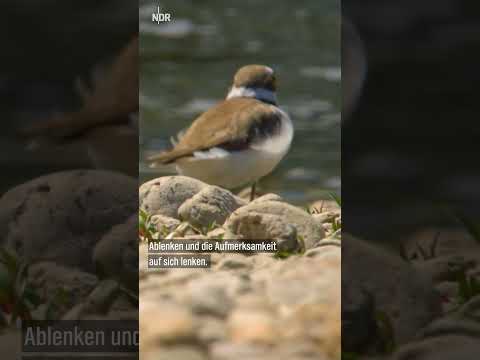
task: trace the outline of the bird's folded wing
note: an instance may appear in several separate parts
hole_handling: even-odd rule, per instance
[[[152,163],[169,163],[183,157],[191,156],[194,152],[207,150],[216,147],[221,147],[234,150],[249,145],[253,140],[255,134],[262,133],[263,129],[272,128],[279,124],[281,116],[277,108],[254,99],[246,98],[237,98],[224,101],[206,112],[196,119],[173,149],[150,157],[148,161]]]

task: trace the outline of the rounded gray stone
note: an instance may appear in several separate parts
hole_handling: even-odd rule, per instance
[[[92,259],[93,248],[104,235],[114,226],[125,222],[130,215],[138,211],[137,183],[134,179],[121,174],[104,171],[83,170],[56,173],[43,176],[11,189],[0,200],[0,230],[2,234],[1,244],[5,245],[16,252],[24,261],[53,261],[58,264],[76,267],[85,271],[94,271],[94,265]]]
[[[278,201],[267,201],[263,202],[253,202],[236,210],[225,223],[225,227],[236,233],[240,233],[247,230],[252,221],[263,223],[280,222],[291,226],[295,228],[298,237],[302,239],[304,243],[305,249],[309,249],[315,246],[319,241],[325,237],[324,231],[320,223],[314,220],[310,214],[303,210],[292,205]],[[280,230],[279,225],[270,224],[266,227],[271,229],[275,233],[274,229]],[[260,218],[252,218],[252,214],[259,214]]]
[[[178,214],[181,219],[187,221],[196,227],[207,228],[214,224],[219,225],[223,225],[225,221],[230,215],[234,211],[243,205],[245,205],[245,202],[235,196],[229,191],[216,186],[207,186],[182,204],[178,210]]]
[[[118,225],[112,228],[110,232],[104,236],[94,249],[93,258],[98,272],[107,277],[116,279],[123,284],[132,289],[138,288],[138,270],[139,266],[138,247],[138,219],[137,214],[133,214],[125,224]]]
[[[164,235],[164,232],[169,233],[175,230],[181,223],[180,221],[174,218],[169,217],[161,215],[155,215],[151,217],[150,222],[154,225],[156,229],[160,234]]]
[[[178,219],[178,209],[186,200],[192,197],[208,185],[198,180],[183,176],[167,176],[151,180],[141,185],[139,189],[139,195],[140,207],[150,215],[162,215]]]

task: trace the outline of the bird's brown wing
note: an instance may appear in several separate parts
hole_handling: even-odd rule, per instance
[[[214,147],[221,147],[230,150],[235,150],[247,146],[259,135],[266,135],[276,129],[280,124],[281,120],[281,116],[279,112],[275,107],[257,100],[249,98],[237,98],[224,101],[204,113],[194,121],[175,147],[171,150],[152,156],[147,160],[153,164],[168,164],[180,158],[190,156],[197,151],[207,150]]]

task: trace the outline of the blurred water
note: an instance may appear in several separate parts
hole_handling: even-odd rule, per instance
[[[261,181],[264,190],[278,193],[295,203],[303,203],[326,196],[328,191],[340,189],[340,111],[341,102],[340,37],[340,3],[336,0],[275,1],[271,0],[258,1],[182,0],[163,0],[160,4],[162,10],[173,15],[174,22],[163,24],[151,23],[151,15],[159,3],[152,1],[140,1],[141,54],[142,58],[140,99],[141,121],[140,139],[141,143],[141,160],[149,152],[167,147],[169,137],[190,124],[194,118],[224,97],[236,69],[244,64],[257,63],[272,66],[277,71],[279,104],[291,115],[297,131],[290,152],[273,174]],[[142,181],[161,175],[148,169],[142,160],[140,166],[140,176]]]

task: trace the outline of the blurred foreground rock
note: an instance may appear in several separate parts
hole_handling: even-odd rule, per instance
[[[58,264],[74,267],[87,271],[94,271],[94,264],[92,254],[94,246],[115,226],[124,222],[137,211],[136,182],[131,178],[119,174],[101,171],[72,171],[57,173],[41,177],[14,188],[0,198],[0,230],[3,235],[0,244],[15,251],[24,261],[52,261]]]
[[[137,314],[138,293],[138,205],[137,184],[135,180],[121,174],[104,171],[75,170],[46,175],[11,189],[0,198],[0,229],[4,235],[0,244],[3,262],[7,252],[15,262],[12,270],[0,265],[2,277],[12,277],[12,290],[18,298],[12,299],[15,303],[6,302],[2,310],[9,306],[13,308],[27,304],[24,290],[27,286],[30,294],[34,294],[36,300],[28,305],[28,312],[34,320],[84,319],[89,318],[135,318]]]
[[[480,243],[475,235],[465,230],[432,228],[428,227],[417,232],[404,240],[404,247],[396,253],[347,235],[343,236],[342,317],[342,350],[364,359],[387,359],[392,360],[475,359],[480,349],[477,339],[480,333]]]

